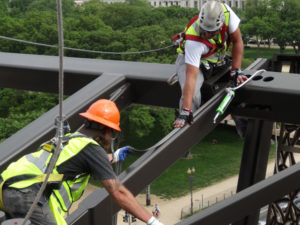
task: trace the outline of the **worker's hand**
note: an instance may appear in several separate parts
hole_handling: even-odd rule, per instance
[[[148,220],[147,225],[163,225],[163,223],[162,223],[154,217],[153,216]]]
[[[130,150],[130,146],[124,146],[126,147],[119,148],[119,149],[115,151],[114,156],[115,162],[122,161],[123,161],[131,154],[129,150]]]
[[[236,70],[231,70],[230,75],[234,82],[235,86],[236,86],[242,83],[248,79],[246,75],[240,70],[242,69],[234,69]]]
[[[186,123],[192,124],[193,122],[193,114],[191,109],[185,108],[181,110],[179,115],[174,123],[174,127],[176,128],[180,127],[179,128],[183,127]]]

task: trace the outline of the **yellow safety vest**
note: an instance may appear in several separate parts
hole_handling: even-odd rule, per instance
[[[88,183],[90,176],[89,174],[80,174],[72,180],[62,180],[62,175],[60,179],[56,177],[60,175],[57,170],[57,167],[72,157],[76,155],[86,146],[91,143],[96,145],[100,145],[96,141],[79,133],[72,134],[68,134],[64,137],[63,146],[52,173],[47,183],[56,182],[60,180],[61,184],[59,189],[53,189],[53,192],[50,197],[49,202],[51,210],[55,208],[62,216],[68,211],[72,203],[81,197],[85,188]],[[47,167],[51,159],[53,152],[52,150],[55,149],[54,142],[49,141],[41,145],[38,151],[24,156],[17,161],[10,164],[6,170],[2,172],[1,176],[3,180],[2,184],[9,181],[19,178],[18,181],[11,183],[10,181],[8,187],[18,188],[19,189],[28,187],[36,183],[44,182],[42,178],[45,175]],[[60,224],[66,224],[62,220]],[[55,217],[56,212],[52,211]],[[22,175],[25,179],[22,179]],[[31,178],[27,178],[31,176]]]
[[[199,15],[195,16],[188,24],[183,34],[179,35],[179,36],[183,38],[177,49],[178,54],[179,53],[184,53],[185,43],[186,40],[191,40],[204,43],[205,44],[210,48],[209,52],[201,57],[201,62],[206,62],[208,61],[212,63],[217,63],[223,61],[226,51],[229,47],[230,43],[230,39],[228,31],[230,15],[230,12],[229,12],[224,4],[221,4],[223,8],[225,17],[225,22],[222,26],[221,33],[220,31],[218,35],[215,40],[214,38],[210,39],[205,39],[201,36],[199,20]]]

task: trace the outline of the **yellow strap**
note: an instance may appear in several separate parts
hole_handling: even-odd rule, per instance
[[[48,182],[55,182],[62,181],[63,179],[63,174],[50,174],[48,178]],[[39,182],[43,182],[45,180],[46,176],[46,174],[42,174],[42,175],[37,176],[33,178],[29,179],[27,180],[31,180],[31,179],[41,181]]]
[[[63,174],[50,174],[48,178],[48,182],[58,182],[63,180]],[[0,209],[4,211],[6,211],[3,200],[3,197],[2,192],[3,186],[5,182],[4,180],[2,183],[1,181],[0,188]],[[35,177],[34,177],[26,180],[34,180],[34,181],[38,180],[40,182],[44,182],[45,178],[46,178],[46,174],[41,174],[43,175],[39,175]],[[17,181],[16,183],[18,183]]]
[[[1,197],[3,197],[2,194],[2,189],[5,182],[3,180],[2,183],[0,185],[0,209],[6,212],[6,210],[4,206],[3,198]]]
[[[19,183],[23,183],[25,181],[36,183],[39,182],[44,182],[45,178],[46,178],[46,174],[41,174],[43,175],[39,175],[32,178],[21,180],[12,184],[13,185],[15,186],[13,187],[18,187]],[[48,178],[47,182],[59,182],[63,180],[63,174],[50,174],[50,176]]]

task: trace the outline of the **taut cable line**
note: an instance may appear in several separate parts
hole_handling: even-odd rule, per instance
[[[62,7],[61,0],[57,0],[57,12],[58,28],[59,50],[59,112],[58,121],[56,120],[55,122],[57,126],[57,130],[55,140],[56,144],[56,148],[55,151],[52,156],[50,161],[49,166],[46,172],[46,176],[37,195],[22,224],[23,225],[25,225],[28,220],[31,216],[34,210],[46,187],[48,179],[54,168],[60,152],[62,148],[62,140],[64,135],[63,130],[63,122],[64,124],[63,117],[63,88],[64,84],[63,59],[64,54],[63,53],[64,48],[63,35],[62,12]]]

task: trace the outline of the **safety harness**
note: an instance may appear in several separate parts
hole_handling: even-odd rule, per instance
[[[203,43],[208,46],[210,50],[207,54],[202,55],[201,59],[205,59],[213,63],[217,63],[217,60],[209,59],[209,55],[210,56],[218,52],[224,52],[228,50],[231,40],[230,42],[230,37],[228,32],[229,24],[230,12],[229,12],[224,4],[221,4],[223,8],[225,17],[225,23],[223,23],[221,30],[217,36],[217,40],[213,39],[208,39],[203,38],[201,33],[200,30],[199,18],[199,14],[195,16],[192,20],[190,20],[184,31],[180,33],[173,36],[173,39],[174,43],[178,43],[178,45],[177,52],[180,53],[184,54],[185,50],[185,42],[186,40],[190,40]]]
[[[47,185],[51,188],[50,192],[54,194],[59,204],[62,211],[67,212],[72,203],[80,198],[88,182],[90,176],[85,174],[80,175],[72,180],[72,181],[64,179],[64,175],[57,172],[57,167],[71,157],[79,153],[87,144],[92,143],[98,145],[98,143],[91,139],[79,133],[72,134],[68,134],[63,137],[63,145],[64,147],[60,154],[55,167],[52,173],[49,177]],[[20,189],[25,188],[37,183],[41,183],[45,180],[47,168],[53,154],[53,150],[56,148],[54,139],[42,144],[36,152],[26,155],[21,158],[16,162],[11,164],[1,175],[0,183],[0,209],[6,211],[2,197],[2,191],[4,187],[8,187]]]

